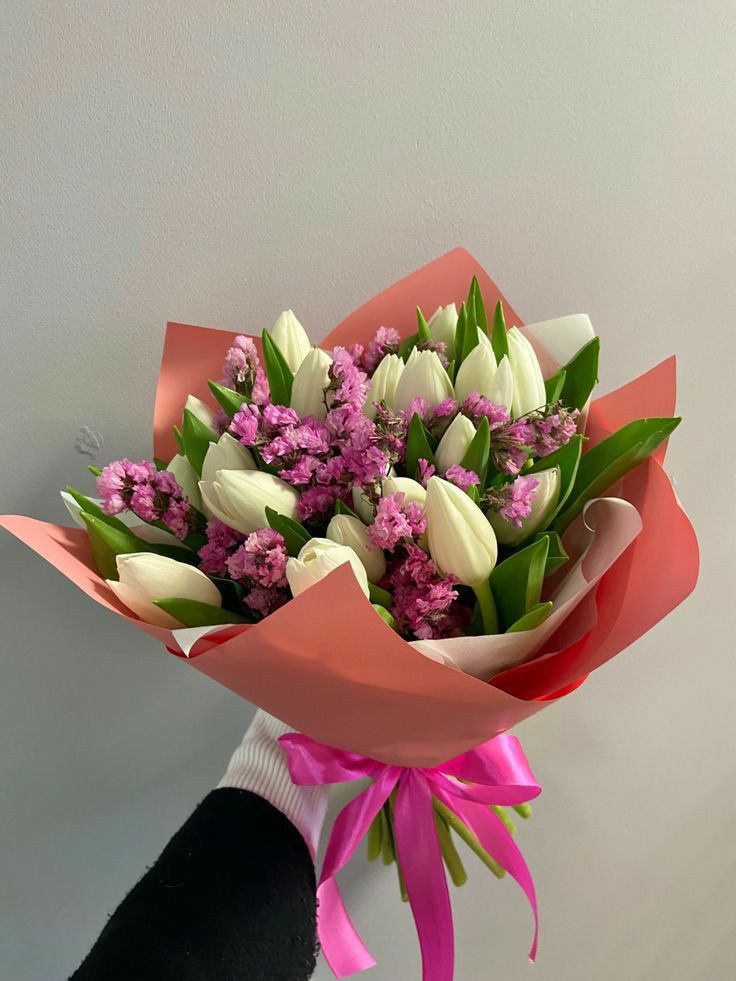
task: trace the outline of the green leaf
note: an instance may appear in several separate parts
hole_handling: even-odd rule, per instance
[[[127,527],[121,520],[114,516],[106,514],[97,503],[91,500],[70,486],[68,486],[67,491],[79,506],[84,513],[90,514],[114,528],[125,531]]]
[[[270,527],[280,533],[284,538],[287,551],[290,556],[297,556],[303,545],[310,541],[312,536],[300,523],[284,515],[280,514],[270,507],[265,507],[265,513]]]
[[[393,630],[398,632],[398,626],[397,622],[391,613],[384,606],[373,603],[373,608],[385,623]]]
[[[81,515],[87,527],[90,548],[96,569],[103,578],[117,580],[118,576],[116,561],[116,555],[149,551],[150,546],[126,527],[114,527],[92,513],[83,511]]]
[[[172,429],[178,452],[180,455],[185,456],[184,442],[181,430],[177,426],[173,426]]]
[[[88,465],[88,470],[94,477],[100,476],[102,470],[98,467],[92,465]]]
[[[427,341],[431,340],[431,334],[426,320],[420,308],[417,305],[416,309],[416,313],[418,325],[418,333],[419,341]]]
[[[549,547],[545,569],[545,576],[549,575],[567,562],[569,557],[563,546],[560,536],[555,531],[544,531],[535,536],[534,541],[546,536],[549,540]]]
[[[556,515],[561,512],[572,491],[580,465],[582,450],[583,438],[579,433],[571,438],[567,444],[545,457],[538,459],[530,469],[524,471],[524,475],[530,475],[556,467],[560,467],[560,493],[557,506],[550,518],[550,523]]]
[[[451,382],[454,384],[456,375],[456,363],[454,359],[448,363],[446,370]]]
[[[418,459],[426,459],[430,464],[434,464],[434,455],[421,418],[418,413],[414,413],[408,429],[405,464],[407,476],[416,477],[418,469]]]
[[[420,341],[420,335],[416,333],[403,340],[398,349],[398,355],[406,362],[414,349]]]
[[[455,332],[455,342],[454,346],[455,354],[455,373],[458,370],[462,362],[464,346],[465,346],[465,337],[467,330],[467,307],[463,302],[459,312]]]
[[[208,381],[208,385],[215,399],[230,419],[237,413],[243,404],[249,401],[246,396],[242,395],[234,390],[221,385],[212,381]]]
[[[564,386],[566,375],[565,369],[561,368],[555,374],[545,381],[546,399],[547,404],[553,403],[559,400]]]
[[[201,476],[203,462],[210,443],[218,441],[216,434],[189,410],[185,409],[183,416],[182,437],[184,453],[197,475]]]
[[[600,344],[599,338],[595,337],[582,347],[567,364],[563,366],[564,380],[561,391],[558,397],[566,407],[573,409],[582,409],[589,397],[597,381]]]
[[[379,605],[388,608],[392,605],[392,597],[390,593],[375,584],[368,582],[369,592],[371,602],[375,605]]]
[[[475,434],[467,450],[460,463],[461,467],[476,473],[480,481],[480,488],[484,487],[487,473],[490,449],[490,428],[488,420],[485,416],[479,425]]]
[[[554,530],[561,534],[581,511],[588,501],[600,496],[618,480],[649,457],[680,423],[681,418],[649,418],[633,421],[595,446],[582,456],[569,499],[554,524]]]
[[[334,511],[335,515],[348,515],[352,517],[359,518],[355,511],[352,509],[344,502],[338,498],[335,503]]]
[[[472,321],[484,334],[488,335],[488,321],[484,303],[477,278],[475,275],[472,280],[468,296],[468,305],[469,311],[472,311]]]
[[[480,493],[478,487],[475,485],[471,485],[467,487],[466,492],[467,496],[478,506],[480,505]]]
[[[544,537],[515,552],[495,567],[490,577],[490,582],[502,628],[505,630],[531,610],[540,600],[549,545],[549,540]]]
[[[182,597],[171,597],[153,601],[154,604],[178,620],[186,627],[194,627],[227,624],[239,624],[251,622],[245,617],[214,605]]]
[[[493,324],[491,339],[492,346],[497,363],[499,363],[504,356],[508,355],[508,344],[506,324],[501,301],[498,301],[494,311]]]
[[[475,347],[480,343],[478,327],[468,314],[466,321],[465,328],[463,334],[463,344],[461,350],[461,355],[460,360],[464,361]]]
[[[538,603],[508,628],[507,633],[512,633],[525,631],[534,629],[547,619],[551,613],[553,608],[553,603],[549,601],[544,603]]]
[[[268,330],[264,330],[262,336],[262,344],[264,364],[264,368],[268,379],[272,402],[280,405],[289,406],[294,376],[277,344],[273,340]]]

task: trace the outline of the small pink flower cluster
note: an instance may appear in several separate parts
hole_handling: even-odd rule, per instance
[[[211,519],[207,525],[207,543],[199,549],[200,569],[208,575],[223,578],[227,576],[248,590],[242,599],[250,609],[265,617],[288,600],[288,585],[285,574],[287,554],[283,535],[271,529],[262,529],[247,536],[230,528],[217,519]]]
[[[429,555],[415,543],[408,543],[403,546],[397,560],[392,563],[381,585],[392,593],[391,610],[403,635],[420,639],[436,639],[461,635],[467,619],[466,608],[457,602],[459,596],[456,579],[441,576]]]
[[[151,461],[134,462],[127,459],[122,459],[108,464],[97,477],[97,487],[105,513],[114,515],[128,509],[146,522],[162,521],[177,538],[184,540],[196,524],[197,514],[190,506],[173,474],[166,470],[158,471]]]
[[[532,476],[523,476],[497,487],[489,487],[483,495],[482,504],[487,509],[497,511],[502,518],[520,528],[523,519],[530,515],[532,505],[538,486],[538,480]]]
[[[260,364],[256,347],[252,338],[243,335],[239,335],[234,338],[233,346],[227,351],[225,364],[223,370],[223,384],[245,396],[258,405],[263,405],[268,401],[270,396],[268,383],[264,370]]]
[[[374,521],[368,528],[366,534],[373,545],[385,551],[394,552],[400,544],[417,539],[426,531],[426,520],[423,508],[415,502],[404,504],[405,495],[402,491],[380,498],[377,504]]]

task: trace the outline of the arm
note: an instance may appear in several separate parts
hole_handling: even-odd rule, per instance
[[[313,858],[328,799],[323,788],[298,788],[291,784],[277,739],[288,728],[259,711],[220,784],[201,803],[111,917],[84,962],[72,977],[77,981],[201,981],[203,977],[273,981],[301,981],[310,977],[315,967],[316,929],[315,876]]]

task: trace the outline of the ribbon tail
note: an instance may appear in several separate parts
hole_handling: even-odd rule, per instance
[[[398,786],[394,808],[395,833],[398,857],[417,931],[422,955],[423,981],[452,981],[454,965],[454,941],[451,905],[435,823],[432,794],[427,780],[410,770],[404,772]]]
[[[361,940],[346,910],[335,875],[347,864],[395,785],[399,771],[390,767],[366,790],[346,805],[335,820],[328,844],[317,891],[318,905],[318,935],[323,954],[335,976],[340,979],[375,966],[376,962]]]
[[[501,820],[488,806],[449,794],[443,787],[435,786],[434,791],[437,797],[459,817],[470,829],[483,847],[517,882],[526,896],[531,908],[534,920],[534,932],[529,954],[530,961],[536,960],[538,940],[538,912],[535,889],[531,873],[521,852]]]

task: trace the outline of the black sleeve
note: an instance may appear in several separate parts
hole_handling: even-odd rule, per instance
[[[73,975],[74,981],[253,981],[307,981],[315,969],[316,932],[315,873],[305,841],[287,818],[262,798],[247,791],[227,788],[211,792],[168,844],[157,861],[132,890],[110,918],[85,961]]]

